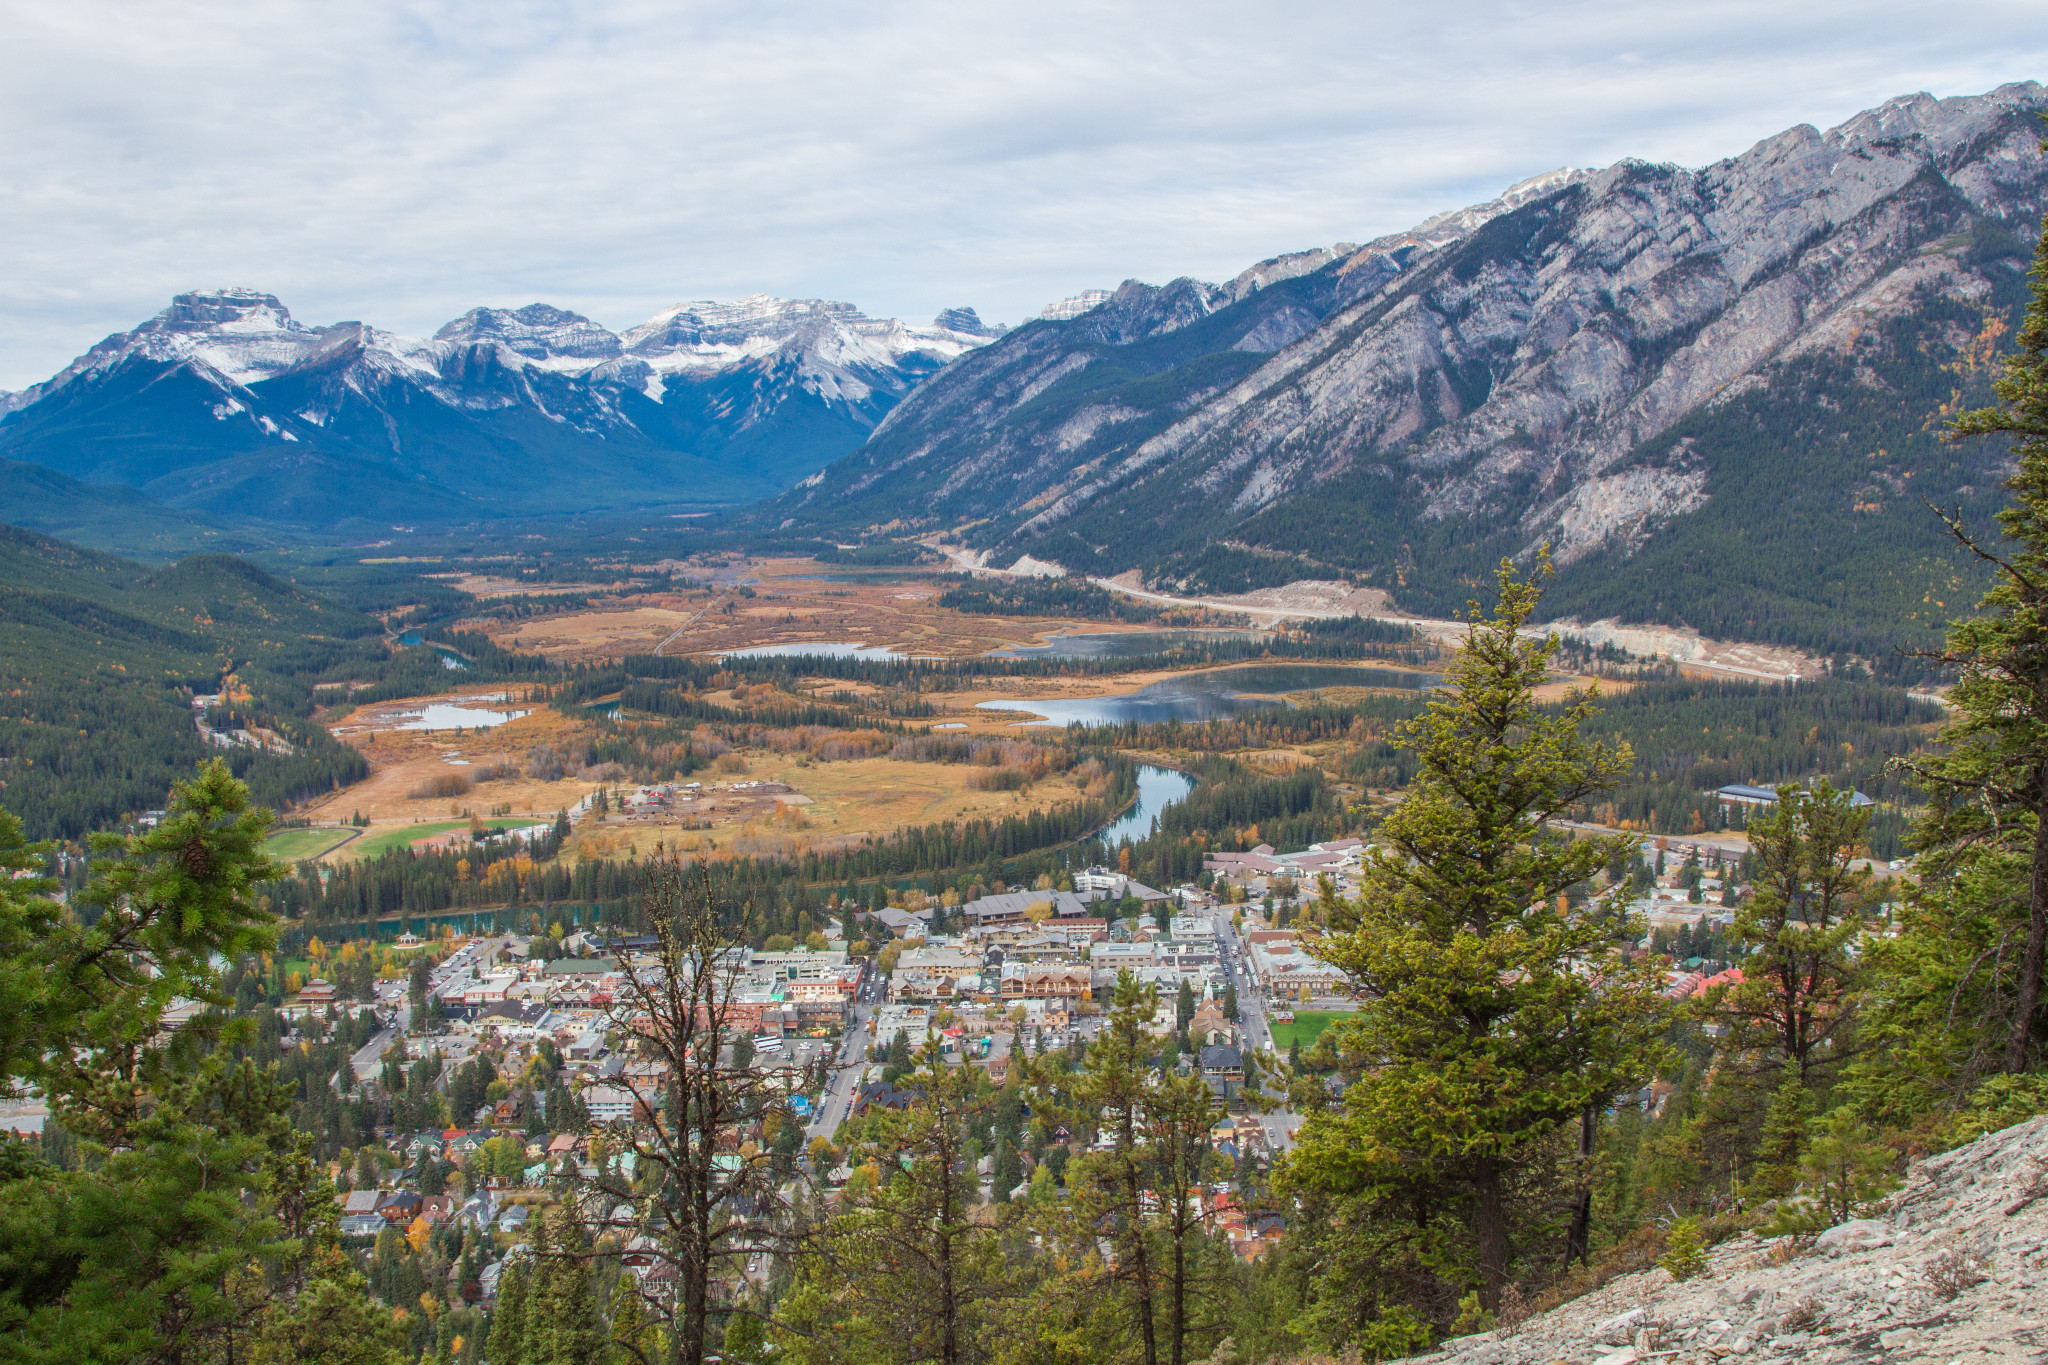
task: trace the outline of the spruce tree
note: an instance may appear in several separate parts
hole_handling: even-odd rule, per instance
[[[2018,960],[2012,986],[1994,1005],[2006,1015],[2002,1067],[2010,1075],[2030,1069],[2048,1026],[2042,999],[2044,957],[2048,957],[2048,223],[2044,225],[2031,273],[2031,298],[1997,391],[1998,405],[1963,413],[1950,425],[1950,437],[2011,436],[2018,467],[2005,484],[2012,498],[1998,518],[2006,544],[1986,544],[1953,511],[1943,518],[1953,536],[1974,555],[1992,566],[1996,580],[1972,617],[1954,624],[1937,661],[1961,672],[1949,696],[1954,718],[1943,731],[1941,751],[1912,765],[1914,773],[1935,794],[1937,817],[1922,828],[1922,847],[1935,854],[1927,870],[1940,872],[1942,862],[1969,864],[1985,845],[2003,845],[2026,859]]]
[[[1006,1134],[998,1138],[995,1160],[993,1164],[993,1196],[996,1203],[1009,1203],[1014,1189],[1022,1180],[1021,1164],[1015,1145],[1010,1136]]]
[[[1296,1189],[1354,1199],[1359,1225],[1401,1223],[1413,1236],[1387,1243],[1443,1269],[1465,1265],[1488,1309],[1497,1308],[1524,1240],[1552,1222],[1543,1204],[1567,1130],[1653,1074],[1668,1013],[1657,963],[1624,958],[1614,924],[1590,906],[1573,911],[1561,894],[1619,857],[1623,840],[1568,839],[1548,828],[1626,773],[1632,755],[1581,736],[1597,697],[1576,692],[1557,707],[1539,708],[1534,695],[1559,647],[1558,637],[1523,633],[1538,604],[1547,555],[1527,582],[1505,561],[1498,571],[1499,603],[1489,620],[1474,603],[1465,643],[1446,672],[1448,685],[1400,736],[1414,748],[1420,766],[1407,798],[1381,826],[1355,902],[1338,908],[1332,932],[1312,938],[1313,951],[1364,987],[1365,1001],[1333,1040],[1344,1055],[1373,1058],[1336,1109],[1311,1116],[1286,1174]],[[1422,1302],[1390,1271],[1381,1302],[1390,1327]]]
[[[528,1365],[600,1365],[609,1347],[609,1333],[601,1317],[595,1281],[579,1235],[568,1214],[558,1207],[543,1217],[535,1248],[535,1268],[526,1309]]]
[[[1868,816],[1824,780],[1811,793],[1782,785],[1769,816],[1752,820],[1749,833],[1757,864],[1753,898],[1737,915],[1729,937],[1744,950],[1742,983],[1719,990],[1708,1012],[1725,1027],[1719,1051],[1741,1070],[1771,1072],[1784,1065],[1801,1085],[1817,1085],[1821,1075],[1846,1058],[1861,974],[1856,942],[1866,926],[1862,909],[1870,874],[1850,866],[1866,837]]]

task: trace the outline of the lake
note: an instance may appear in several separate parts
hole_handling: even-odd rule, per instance
[[[1125,658],[1157,654],[1178,647],[1242,640],[1263,640],[1271,637],[1265,632],[1242,630],[1214,630],[1170,629],[1123,632],[1062,634],[1050,637],[1043,645],[1007,647],[989,652],[989,657],[1070,659]]]
[[[1442,681],[1438,675],[1379,668],[1323,664],[1261,664],[1181,675],[1150,684],[1136,692],[1120,696],[989,701],[978,704],[981,709],[1027,711],[1044,719],[1018,722],[1024,725],[1064,726],[1077,723],[1088,726],[1133,723],[1162,723],[1169,720],[1198,721],[1233,715],[1246,710],[1283,705],[1273,694],[1339,687],[1426,689]]]
[[[435,731],[494,727],[529,714],[529,710],[497,710],[436,702],[427,704],[416,712],[408,712],[413,718],[396,728],[409,731]]]
[[[1167,807],[1185,799],[1194,789],[1194,779],[1175,770],[1145,765],[1138,770],[1138,801],[1131,811],[1104,830],[1101,836],[1107,846],[1113,847],[1127,838],[1135,842],[1150,836],[1155,818]]]

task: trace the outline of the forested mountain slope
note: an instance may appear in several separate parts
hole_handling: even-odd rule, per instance
[[[160,803],[171,781],[188,777],[196,760],[221,753],[264,802],[279,803],[362,775],[362,758],[332,741],[320,727],[296,720],[311,698],[302,678],[350,659],[383,657],[382,631],[374,619],[299,590],[237,558],[198,554],[157,570],[16,528],[0,526],[0,803],[23,819],[32,836],[74,837]],[[237,698],[225,708],[244,729],[252,724],[273,731],[282,742],[222,749],[202,736],[191,698],[227,689]]]
[[[242,553],[275,546],[280,536],[203,514],[164,507],[129,485],[88,483],[42,465],[0,459],[0,522],[57,537],[85,547],[164,560],[199,551]]]
[[[1068,321],[1035,321],[955,363],[895,410],[865,447],[764,509],[769,526],[871,534],[952,532],[1002,565],[1025,553],[1094,575],[1139,570],[1151,583],[1222,591],[1337,575],[1389,589],[1403,607],[1434,614],[1462,604],[1490,561],[1549,540],[1565,570],[1546,610],[1693,625],[1716,634],[1879,652],[1925,632],[1972,590],[1972,568],[1941,542],[1922,497],[1988,518],[2006,452],[1939,444],[1942,416],[1983,397],[2024,295],[2026,264],[2048,181],[2039,145],[2043,87],[2026,82],[1972,99],[1900,98],[1824,134],[1803,125],[1700,171],[1635,162],[1538,178],[1500,200],[1355,249],[1283,259],[1228,285],[1128,283],[1099,308]]]

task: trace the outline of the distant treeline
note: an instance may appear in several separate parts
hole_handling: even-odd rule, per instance
[[[846,549],[830,542],[806,542],[815,547],[808,550],[810,557],[821,563],[867,566],[907,566],[938,561],[939,557],[927,548],[913,543],[883,542]]]
[[[558,672],[553,701],[563,709],[615,697],[634,684],[662,683],[700,690],[722,690],[737,682],[792,682],[802,679],[824,679],[921,692],[964,691],[981,679],[1097,676],[1204,667],[1265,658],[1386,661],[1423,665],[1433,658],[1432,651],[1407,637],[1386,640],[1334,637],[1284,634],[1267,637],[1218,637],[1135,657],[1066,659],[977,656],[963,659],[885,659],[819,656],[778,656],[713,659],[635,655],[616,664],[582,665]],[[1373,622],[1361,622],[1362,632],[1406,629]]]
[[[456,851],[391,850],[379,858],[316,870],[308,863],[273,893],[280,906],[307,928],[364,926],[384,916],[429,914],[466,909],[501,913],[509,924],[537,911],[546,919],[557,905],[599,906],[607,920],[636,923],[638,884],[631,860],[585,859],[572,864],[555,856],[555,835],[532,850],[499,839]],[[1005,875],[1005,864],[1033,855],[1045,855],[1107,824],[1129,805],[1136,793],[1136,762],[1119,755],[1098,754],[1109,780],[1105,795],[1003,817],[907,827],[847,848],[805,852],[795,857],[710,858],[704,864],[723,896],[756,904],[820,911],[833,885],[933,877],[993,881]],[[1059,863],[1042,856],[1023,869],[1009,868],[1011,878],[1026,878]]]
[[[1722,810],[1716,794],[1723,785],[1829,781],[1838,787],[1856,789],[1889,807],[1911,805],[1920,798],[1890,767],[1891,758],[1916,752],[1927,744],[1943,710],[1894,686],[1869,680],[1823,679],[1793,684],[1663,677],[1605,691],[1600,711],[1584,729],[1587,736],[1632,746],[1636,766],[1614,792],[1573,812],[1578,818],[1674,833],[1720,829],[1743,823],[1744,812]],[[1339,746],[1321,761],[1344,780],[1385,791],[1405,787],[1416,771],[1412,751],[1392,739],[1395,728],[1427,705],[1425,696],[1388,694],[1342,703],[1316,702],[1296,707],[1264,709],[1206,721],[1101,727],[1085,732],[1088,741],[1130,749],[1197,754],[1334,742]],[[1904,817],[1889,809],[1873,817],[1872,852],[1890,858],[1903,853]]]
[[[992,581],[971,580],[947,591],[937,600],[940,606],[973,614],[1004,616],[1073,617],[1138,623],[1159,621],[1165,612],[1157,605],[1114,594],[1088,580],[1071,577],[1041,578],[1034,577]]]

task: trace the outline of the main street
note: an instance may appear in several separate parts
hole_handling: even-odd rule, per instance
[[[805,1147],[815,1138],[822,1136],[829,1139],[848,1114],[869,1068],[866,1056],[873,1013],[877,1003],[869,994],[880,992],[881,986],[872,980],[862,988],[862,994],[849,1012],[849,1021],[840,1048],[833,1056],[825,1091],[817,1103],[805,1133]]]
[[[1254,1055],[1263,1061],[1279,1061],[1282,1054],[1274,1045],[1270,1025],[1266,1016],[1267,1003],[1249,966],[1248,942],[1232,925],[1229,910],[1220,907],[1211,912],[1218,942],[1222,949],[1219,955],[1227,980],[1237,996],[1242,1053],[1250,1060]],[[1300,1125],[1301,1115],[1284,1110],[1253,1115],[1263,1131],[1268,1152],[1278,1154],[1293,1145],[1288,1133]]]

